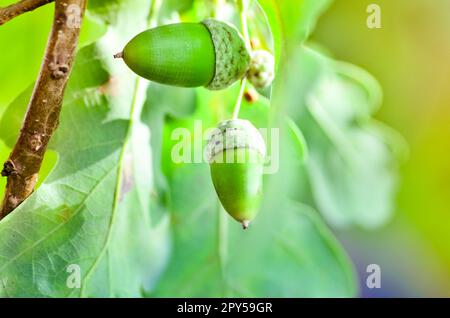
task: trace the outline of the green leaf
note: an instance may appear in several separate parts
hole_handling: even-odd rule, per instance
[[[302,162],[307,161],[308,157],[308,151],[307,144],[305,138],[303,134],[298,126],[292,119],[288,118],[287,123],[289,130],[290,135],[290,139],[294,141],[293,147],[296,151],[297,152],[297,156],[296,157]]]
[[[353,296],[356,292],[350,265],[335,241],[312,210],[300,204],[287,201],[273,209],[273,205],[264,208],[248,232],[243,232],[238,224],[220,209],[217,202],[210,200],[212,188],[207,191],[189,191],[189,184],[196,184],[199,188],[206,189],[210,181],[207,167],[198,165],[194,168],[186,166],[177,170],[173,180],[174,202],[172,221],[174,232],[174,257],[153,296],[199,297],[206,296],[271,297],[293,297]]]
[[[149,5],[148,1],[130,1],[122,1],[122,11],[116,17],[116,25],[111,25],[106,34],[100,41],[80,51],[66,92],[61,115],[61,124],[50,146],[58,155],[58,162],[41,187],[14,211],[0,222],[0,296],[74,297],[81,296],[140,296],[146,290],[151,289],[168,256],[168,239],[167,219],[154,220],[150,212],[151,196],[154,187],[151,161],[150,136],[148,128],[140,123],[138,115],[145,101],[146,82],[140,81],[119,61],[111,59],[118,42],[123,41],[144,28]],[[81,288],[72,288],[68,283],[70,265],[76,265],[80,268]],[[134,22],[123,29],[124,21],[130,21],[131,16]]]
[[[287,198],[289,190],[296,178],[295,173],[300,167],[303,148],[298,147],[300,135],[290,133],[286,135],[284,158],[290,162],[282,177],[282,186],[275,185],[271,177],[267,176],[264,200],[260,213],[248,231],[244,231],[219,205],[210,177],[209,168],[206,163],[191,163],[173,164],[167,167],[170,196],[171,225],[173,236],[173,255],[155,289],[149,296],[166,297],[221,297],[225,296],[246,297],[269,297],[302,296],[309,297],[332,296],[354,296],[356,292],[352,267],[344,253],[315,212],[310,208]],[[227,118],[237,92],[235,87],[229,91],[216,94],[198,90],[199,103],[195,113],[188,119],[172,120],[165,125],[166,137],[175,129],[186,128],[191,134],[187,141],[195,151],[203,148],[192,140],[195,120],[202,119],[203,130],[215,126],[219,120]],[[269,115],[267,101],[263,98],[255,103],[242,105],[242,118],[247,118],[261,128],[267,127]],[[165,140],[163,161],[171,163],[171,150],[180,140],[171,140],[168,136]],[[299,159],[298,163],[290,161],[292,155]],[[291,178],[284,178],[287,173]]]
[[[297,0],[287,1],[265,0],[258,0],[266,15],[271,28],[274,40],[276,61],[277,65],[281,62],[287,62],[288,55],[296,45],[307,38],[314,26],[317,18],[331,2],[330,0]]]
[[[331,224],[342,227],[356,224],[363,227],[372,228],[382,225],[388,220],[393,210],[397,181],[398,157],[405,154],[394,152],[394,149],[405,149],[402,139],[393,131],[381,126],[372,119],[373,113],[381,106],[382,95],[380,86],[371,75],[355,66],[335,61],[309,48],[299,48],[290,64],[290,68],[293,74],[301,72],[305,75],[297,85],[297,89],[286,84],[285,103],[289,105],[286,109],[302,130],[309,147],[309,158],[306,169],[306,176],[309,181],[311,198],[317,208]]]
[[[111,240],[105,254],[94,273],[87,295],[95,297],[140,297],[144,291],[152,290],[156,280],[166,264],[170,252],[167,214],[157,220],[154,217],[155,213],[150,211],[152,197],[150,195],[154,190],[152,166],[152,154],[149,147],[150,136],[148,127],[141,123],[135,123],[132,127],[132,131],[129,144],[124,155],[123,161],[121,191],[120,195],[117,216],[111,235]]]
[[[192,114],[195,110],[197,100],[195,90],[169,86],[153,83],[148,87],[146,102],[142,111],[141,118],[142,122],[151,129],[151,146],[153,154],[153,158],[152,162],[154,174],[155,190],[152,195],[154,196],[153,209],[159,215],[164,212],[170,199],[167,181],[163,172],[162,153],[164,134],[164,127],[165,121],[174,118],[182,118]]]
[[[219,203],[215,200],[207,165],[183,165],[175,170],[171,185],[172,193],[172,224],[174,236],[174,253],[169,265],[152,296],[175,297],[289,297],[343,297],[355,295],[355,285],[351,266],[334,239],[318,217],[310,208],[290,201],[276,202],[282,204],[273,209],[273,205],[263,205],[264,207],[248,231],[243,231],[240,226],[219,207]],[[202,191],[192,190],[192,184]]]

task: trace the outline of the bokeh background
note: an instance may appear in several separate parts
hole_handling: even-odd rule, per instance
[[[347,250],[356,266],[360,277],[360,291],[362,297],[450,297],[450,1],[446,0],[350,0],[336,0],[320,18],[310,40],[311,43],[318,43],[337,59],[349,62],[365,69],[375,76],[383,88],[384,102],[376,117],[401,133],[410,147],[408,158],[401,166],[401,176],[395,212],[389,223],[380,229],[372,230],[348,228],[334,231]],[[0,55],[3,60],[24,60],[28,63],[3,63],[0,72],[0,115],[11,101],[35,78],[46,42],[46,33],[40,30],[50,28],[52,8],[47,7],[22,17],[0,28]],[[368,289],[365,284],[367,264],[378,264],[382,268],[381,289]],[[382,9],[382,29],[369,29],[366,25],[367,14],[366,9],[370,3],[377,3]],[[102,33],[101,27],[88,19],[84,24],[81,42],[88,43],[95,33]],[[26,46],[7,48],[6,43],[14,42],[13,34],[28,34]],[[0,143],[1,160],[8,155],[9,149]],[[56,160],[50,151],[47,160]],[[1,6],[14,1],[0,1]],[[0,188],[5,187],[2,179]]]
[[[336,0],[319,20],[311,39],[326,47],[337,59],[347,61],[362,67],[375,76],[383,88],[385,102],[376,116],[401,133],[409,145],[409,156],[401,167],[401,179],[396,208],[392,220],[381,229],[370,231],[344,230],[338,234],[357,265],[360,276],[362,295],[368,297],[398,296],[413,297],[450,297],[450,0],[380,0],[376,1],[356,0]],[[365,287],[366,265],[372,263],[379,264],[382,272],[382,289],[369,289]],[[378,4],[381,8],[382,28],[370,29],[366,27],[367,6],[372,3]]]

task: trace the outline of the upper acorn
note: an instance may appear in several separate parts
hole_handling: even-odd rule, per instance
[[[122,53],[116,54],[115,57],[122,57],[131,70],[143,77],[153,81],[174,86],[189,87],[203,86],[212,90],[218,90],[226,88],[244,76],[249,68],[250,60],[250,55],[244,40],[234,26],[214,19],[209,19],[199,23],[181,23],[165,25],[144,31],[133,38],[125,47]]]

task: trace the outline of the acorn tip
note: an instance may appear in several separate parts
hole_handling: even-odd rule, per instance
[[[123,52],[120,52],[113,55],[113,57],[117,59],[118,58],[123,58]]]
[[[242,221],[241,223],[244,230],[248,229],[249,225],[250,225],[250,221],[246,220]]]

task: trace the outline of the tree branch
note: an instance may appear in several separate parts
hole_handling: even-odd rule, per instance
[[[55,11],[53,24],[43,61],[19,136],[9,158],[4,164],[2,175],[8,177],[5,195],[0,212],[0,219],[5,216],[25,200],[33,191],[48,143],[58,125],[60,112],[65,88],[72,66],[78,41],[81,23],[87,0],[55,0]]]
[[[0,8],[0,25],[1,25],[18,16],[22,14],[33,10],[39,7],[54,1],[55,0],[22,0],[6,7]]]

